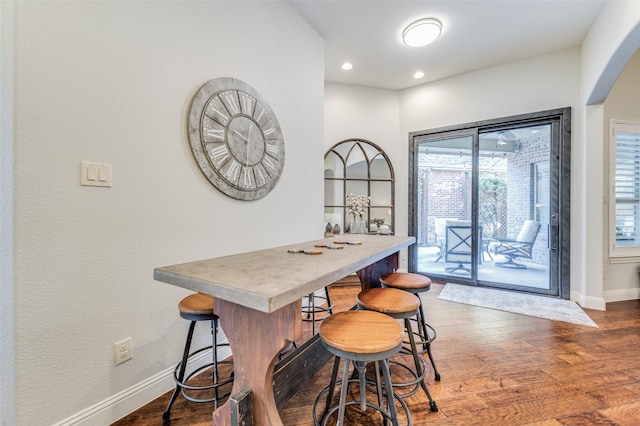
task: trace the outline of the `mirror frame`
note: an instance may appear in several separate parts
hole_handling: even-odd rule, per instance
[[[392,235],[395,225],[395,179],[393,167],[387,155],[379,146],[372,142],[364,139],[347,139],[337,143],[326,152],[324,157],[326,162],[327,157],[333,154],[338,158],[336,169],[327,168],[326,163],[324,170],[325,176],[325,189],[328,183],[341,185],[342,194],[341,204],[334,204],[335,201],[327,200],[326,189],[325,190],[325,215],[328,209],[332,209],[334,213],[338,210],[342,210],[342,232],[349,232],[347,218],[347,182],[364,182],[366,186],[366,194],[354,194],[372,197],[372,183],[379,182],[390,182],[389,204],[375,204],[369,203],[366,214],[367,219],[366,228],[367,233],[376,233],[369,230],[372,222],[371,214],[372,210],[388,209],[391,223],[385,223],[390,229]],[[350,159],[364,157],[359,163],[366,162],[366,177],[349,177],[348,169]],[[374,162],[384,158],[389,171],[389,176],[381,178],[375,176],[375,171],[372,177],[372,170]],[[337,167],[341,167],[340,173],[335,173],[333,176],[328,176],[328,171],[332,170],[336,172]]]

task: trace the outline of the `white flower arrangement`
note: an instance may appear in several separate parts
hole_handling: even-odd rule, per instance
[[[360,219],[362,219],[369,205],[370,197],[363,195],[356,196],[354,193],[348,194],[346,199],[347,203],[347,212],[348,214],[359,215]]]

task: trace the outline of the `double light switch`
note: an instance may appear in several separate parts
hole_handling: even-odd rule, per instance
[[[112,187],[112,168],[111,164],[90,162],[86,161],[81,161],[81,185],[87,186]]]

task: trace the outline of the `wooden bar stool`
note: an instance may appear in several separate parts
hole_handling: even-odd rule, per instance
[[[436,339],[437,334],[434,328],[427,324],[425,319],[422,301],[420,297],[420,293],[429,291],[432,282],[430,278],[416,273],[403,273],[395,272],[382,275],[380,279],[382,287],[395,288],[413,293],[418,299],[420,303],[418,313],[415,319],[418,331],[416,334],[420,340],[415,343],[423,347],[423,352],[426,350],[434,371],[435,380],[440,381],[441,377],[436,367],[434,359],[431,350],[431,343]]]
[[[404,363],[390,360],[389,362],[408,370],[414,379],[403,381],[393,381],[394,388],[402,388],[411,387],[412,389],[403,394],[397,394],[402,398],[408,397],[415,394],[420,386],[429,400],[431,411],[437,412],[438,408],[430,393],[424,380],[427,369],[425,362],[418,351],[410,319],[418,314],[420,304],[414,295],[402,290],[391,288],[371,288],[361,292],[356,296],[358,308],[383,313],[393,318],[403,320],[409,340],[409,349],[400,351],[403,353],[412,354],[415,370],[413,370]]]
[[[218,368],[220,364],[231,364],[233,361],[218,361],[217,348],[230,345],[226,343],[218,343],[217,334],[219,317],[213,313],[213,297],[202,293],[196,293],[182,299],[177,306],[181,317],[190,321],[188,333],[182,359],[174,370],[174,378],[176,386],[169,403],[163,414],[163,420],[167,421],[170,417],[170,411],[174,402],[180,393],[189,401],[199,403],[213,402],[216,410],[219,401],[229,395],[230,391],[220,395],[219,388],[233,382],[233,370],[228,378],[220,380]],[[195,324],[200,321],[211,321],[212,345],[201,348],[190,353]],[[190,358],[208,349],[212,350],[212,362],[199,367],[187,375],[187,365]],[[209,367],[213,367],[213,378],[211,383],[196,385],[188,383],[191,378]],[[213,389],[213,396],[206,398],[196,397],[189,395],[188,391],[197,392]]]
[[[377,411],[383,416],[385,424],[390,420],[394,426],[400,426],[395,401],[399,402],[405,413],[409,426],[412,422],[406,403],[394,393],[390,377],[388,359],[399,352],[403,344],[403,329],[397,321],[386,315],[374,311],[351,310],[331,315],[321,323],[319,333],[321,341],[327,350],[335,356],[333,371],[330,383],[317,397],[313,410],[315,424],[325,426],[333,414],[337,412],[336,425],[343,426],[346,407],[350,405],[359,405],[362,412],[366,411],[368,407]],[[375,362],[377,405],[367,401],[366,396],[365,367],[368,362]],[[350,382],[359,382],[359,400],[345,400]],[[326,403],[322,417],[318,419],[317,413],[318,405],[326,392]],[[331,406],[336,384],[341,386],[339,404]],[[349,367],[353,363],[359,379],[349,379]],[[337,381],[340,359],[344,359],[344,367],[341,381]],[[382,371],[384,386],[380,381],[380,371]],[[384,394],[386,394],[386,409],[383,405]]]

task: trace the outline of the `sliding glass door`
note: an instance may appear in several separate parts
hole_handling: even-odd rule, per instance
[[[411,211],[409,222],[411,235],[415,235],[418,242],[410,251],[410,269],[441,281],[503,288],[568,298],[569,128],[569,108],[446,129],[411,133],[411,152],[412,176],[410,184]]]

